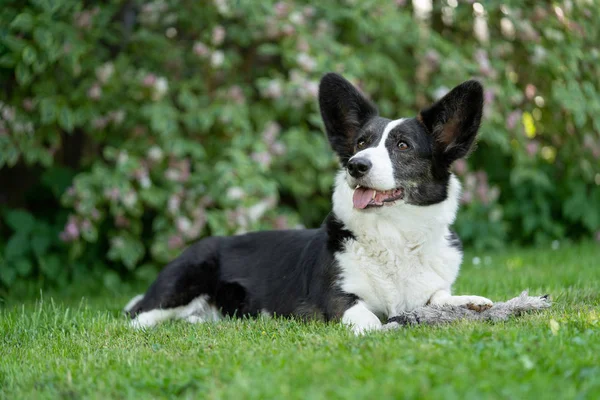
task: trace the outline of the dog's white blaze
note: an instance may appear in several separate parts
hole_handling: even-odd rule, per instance
[[[164,309],[156,309],[138,314],[131,322],[131,326],[137,329],[140,329],[152,327],[161,322],[173,319],[182,319],[192,323],[196,323],[212,321],[216,321],[221,318],[221,314],[215,307],[208,303],[208,295],[201,295],[192,300],[189,304],[179,307]]]
[[[396,188],[394,175],[394,171],[389,152],[385,145],[387,139],[391,130],[401,124],[406,119],[402,118],[389,122],[385,127],[380,141],[376,147],[372,147],[361,151],[355,154],[351,159],[361,157],[368,159],[372,163],[372,167],[368,175],[368,179],[371,187],[378,190],[388,190]]]

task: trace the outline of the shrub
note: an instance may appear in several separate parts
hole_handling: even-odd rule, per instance
[[[0,78],[4,84],[0,106],[0,182],[12,180],[13,186],[3,205],[2,285],[11,286],[17,277],[44,277],[65,283],[76,274],[98,273],[108,285],[129,270],[142,274],[169,260],[189,242],[203,235],[228,234],[255,229],[318,225],[330,208],[330,189],[336,162],[323,135],[316,99],[318,80],[325,71],[340,71],[374,99],[385,117],[412,115],[462,81],[474,76],[485,84],[486,111],[478,152],[454,167],[464,182],[463,208],[457,226],[467,244],[480,248],[499,247],[507,242],[526,243],[589,236],[600,230],[600,115],[598,31],[599,8],[585,2],[532,5],[514,1],[501,3],[437,2],[431,14],[412,7],[409,2],[341,1],[313,5],[307,1],[110,1],[98,6],[79,0],[7,1],[0,13]],[[14,183],[17,171],[25,178]]]

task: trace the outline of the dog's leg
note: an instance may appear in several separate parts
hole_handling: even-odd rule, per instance
[[[354,333],[358,335],[363,334],[369,331],[378,330],[382,329],[382,324],[378,317],[366,307],[365,303],[359,300],[357,303],[345,311],[342,318],[342,323],[351,327]]]
[[[432,295],[428,303],[431,305],[444,305],[463,306],[476,311],[483,311],[489,308],[493,305],[492,301],[484,297],[467,295],[455,296],[451,295],[449,291],[445,290],[439,290]]]
[[[131,325],[136,328],[144,328],[151,327],[163,321],[174,319],[183,319],[193,323],[216,320],[221,315],[216,307],[218,293],[218,289],[221,285],[218,276],[219,269],[216,239],[207,239],[192,246],[176,259],[165,267],[154,282],[143,296],[139,296],[130,301],[125,310],[132,318]]]

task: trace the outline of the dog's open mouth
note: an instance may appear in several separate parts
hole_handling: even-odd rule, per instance
[[[371,207],[382,207],[385,203],[389,203],[403,198],[403,190],[400,188],[393,189],[385,191],[378,191],[374,189],[358,186],[354,189],[353,200],[353,204],[355,209],[363,209]]]

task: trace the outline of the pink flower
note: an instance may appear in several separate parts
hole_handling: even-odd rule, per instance
[[[296,31],[296,30],[293,25],[289,24],[285,24],[282,29],[284,36],[292,36]]]
[[[495,93],[494,89],[486,89],[484,92],[484,98],[485,104],[489,105],[492,104],[495,98]]]
[[[296,47],[299,52],[306,53],[310,50],[310,46],[308,42],[307,41],[303,39],[299,39],[297,43]]]
[[[281,156],[285,154],[286,152],[286,147],[283,143],[279,142],[275,142],[270,148],[271,153],[276,156]]]
[[[425,53],[425,58],[426,62],[430,64],[433,68],[439,66],[440,60],[440,54],[435,50],[430,50]]]
[[[223,26],[219,25],[218,25],[213,29],[212,34],[212,42],[215,46],[219,46],[223,43],[226,36],[226,31]]]
[[[181,205],[181,196],[178,194],[174,194],[169,198],[167,207],[168,211],[172,214],[176,214],[179,210]]]
[[[236,103],[239,104],[243,104],[245,101],[245,97],[243,92],[240,86],[236,85],[233,85],[228,91],[228,97]]]
[[[168,240],[168,248],[172,250],[181,248],[184,244],[184,242],[183,238],[179,235],[172,235]]]
[[[97,100],[101,98],[102,94],[102,90],[99,84],[98,83],[94,83],[88,91],[87,93],[88,97],[89,98],[93,100]]]
[[[266,167],[270,166],[272,160],[271,155],[267,152],[262,151],[264,152],[256,152],[252,153],[251,158],[256,162],[264,167]]]
[[[473,197],[472,192],[468,191],[464,191],[461,198],[461,203],[465,204],[469,204],[473,201]]]
[[[29,98],[25,98],[22,103],[23,108],[27,111],[30,112],[34,110],[35,106],[33,99]]]
[[[598,231],[597,231],[595,235],[595,239],[596,241],[600,242],[600,230]]]
[[[210,50],[204,43],[200,42],[196,42],[193,47],[193,52],[198,56],[203,58],[208,56],[210,54]]]
[[[461,176],[465,174],[467,170],[467,163],[464,159],[460,159],[456,161],[455,161],[453,165],[455,173],[459,176]]]
[[[274,5],[275,13],[278,18],[282,18],[286,16],[288,14],[289,10],[289,6],[283,1],[279,1],[281,2],[278,2]]]
[[[279,216],[277,217],[276,217],[273,224],[274,228],[280,230],[289,229],[289,225],[287,219],[283,216]]]
[[[475,53],[475,59],[479,66],[480,73],[485,76],[490,76],[493,74],[493,70],[489,60],[487,51],[483,49],[478,49]]]
[[[143,79],[142,84],[147,87],[153,87],[155,83],[157,78],[154,74],[150,73],[151,74],[147,74]]]
[[[526,145],[526,150],[529,156],[532,157],[536,155],[539,149],[539,143],[536,141],[529,141]]]
[[[536,93],[536,87],[532,84],[527,84],[525,90],[525,95],[528,100],[529,100],[533,99]]]
[[[487,184],[483,183],[482,183],[477,186],[476,191],[478,197],[483,204],[488,204],[489,200],[488,194],[488,190],[489,188]]]
[[[85,219],[81,221],[80,227],[81,231],[89,231],[92,227],[91,221],[87,219]]]
[[[281,130],[281,126],[276,122],[272,121],[266,125],[264,130],[262,134],[262,138],[264,142],[268,145],[272,145],[275,141],[279,134]]]
[[[85,11],[78,12],[74,14],[74,22],[76,27],[88,30],[87,29],[91,28],[92,24],[92,20],[93,16],[98,12],[94,12],[94,10],[83,10]]]
[[[94,129],[98,130],[102,130],[107,126],[109,121],[108,118],[104,117],[99,117],[92,120],[92,125]]]
[[[100,213],[97,208],[93,208],[91,211],[91,216],[92,220],[97,221],[100,219]]]
[[[116,188],[108,188],[104,190],[104,195],[106,199],[114,201],[119,199],[120,195],[120,193],[118,189]]]
[[[78,222],[76,216],[70,215],[63,231],[59,235],[60,239],[65,242],[70,242],[75,240],[79,237],[80,231],[78,226]]]
[[[303,8],[303,13],[305,17],[310,18],[314,16],[316,12],[315,8],[311,6],[307,6]]]
[[[279,99],[283,94],[283,90],[282,86],[280,82],[276,80],[272,80],[268,83],[267,87],[264,92],[265,96],[269,98],[275,99]]]
[[[511,130],[515,128],[517,124],[521,117],[521,112],[520,110],[516,110],[511,112],[508,116],[506,120],[506,125],[507,129]]]

